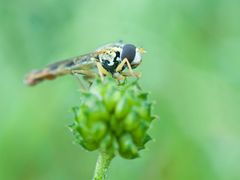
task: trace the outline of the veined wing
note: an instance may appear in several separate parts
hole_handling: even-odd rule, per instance
[[[46,79],[49,80],[55,79],[56,77],[67,74],[71,74],[73,70],[88,70],[93,68],[94,66],[95,68],[95,61],[94,59],[97,55],[97,53],[91,53],[87,54],[68,59],[51,64],[42,69],[38,70],[34,70],[26,76],[25,81],[26,84],[29,85],[35,85],[42,81]]]

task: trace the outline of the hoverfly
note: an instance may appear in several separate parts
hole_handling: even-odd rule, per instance
[[[142,54],[146,51],[142,48],[138,48],[132,44],[127,44],[120,42],[108,44],[97,49],[93,52],[83,55],[57,62],[49,65],[42,69],[38,70],[34,70],[26,76],[25,81],[26,84],[32,86],[37,84],[44,80],[51,80],[56,78],[56,77],[68,74],[79,74],[83,75],[84,79],[90,80],[99,75],[102,80],[104,76],[110,74],[114,77],[119,80],[123,79],[127,76],[139,77],[140,73],[135,72],[134,73],[132,69],[136,68],[140,64],[142,60]],[[124,68],[128,68],[128,72],[123,72]]]

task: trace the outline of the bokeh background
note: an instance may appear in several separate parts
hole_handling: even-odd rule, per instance
[[[104,0],[100,1],[88,0],[43,0],[39,1],[25,0],[0,0],[0,156],[0,180],[62,180],[91,179],[98,152],[86,152],[77,145],[72,143],[73,138],[67,127],[72,121],[71,107],[78,104],[80,97],[78,82],[72,77],[68,76],[49,82],[45,82],[33,88],[27,87],[22,83],[24,75],[33,68],[39,68],[54,61],[86,53],[93,50],[100,45],[119,40],[136,44],[145,48],[148,53],[144,55],[143,63],[137,70],[143,73],[140,83],[144,90],[151,92],[150,98],[156,102],[154,112],[160,116],[160,120],[153,123],[150,133],[155,140],[147,145],[148,149],[141,152],[141,158],[134,160],[126,160],[119,157],[114,159],[109,170],[108,179],[117,180],[127,179],[132,180],[235,180],[240,180],[240,8],[240,1],[236,0],[141,0]]]

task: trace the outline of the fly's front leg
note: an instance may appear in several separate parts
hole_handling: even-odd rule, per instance
[[[123,76],[125,73],[125,76],[133,76],[139,78],[140,77],[140,73],[137,73],[133,72],[132,68],[127,58],[124,58],[122,62],[117,66],[116,71],[117,72],[123,71],[122,70],[124,65],[127,64],[127,66],[129,70],[129,72],[122,72]]]
[[[124,58],[122,62],[117,66],[116,71],[116,72],[120,72],[123,68],[124,65],[127,64],[128,68],[131,73],[133,73],[133,71],[129,62],[127,58]]]

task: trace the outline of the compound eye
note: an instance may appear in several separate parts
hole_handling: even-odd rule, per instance
[[[134,45],[130,44],[125,44],[127,45],[124,45],[122,50],[121,57],[122,61],[124,58],[127,58],[130,63],[134,60],[136,53],[136,47]]]

